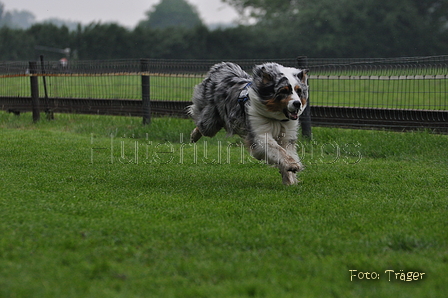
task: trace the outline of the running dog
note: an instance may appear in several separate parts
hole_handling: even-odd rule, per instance
[[[248,74],[237,64],[226,62],[213,65],[203,81],[195,87],[192,99],[193,104],[187,108],[197,127],[191,132],[191,142],[196,142],[203,136],[214,137],[223,127],[230,135],[237,134],[243,138],[252,156],[278,168],[282,176],[282,180],[285,185],[292,185],[297,183],[296,173],[302,170],[303,166],[297,154],[296,143],[299,117],[306,107],[308,96],[308,70],[302,70],[283,66],[276,63],[267,63],[253,67],[253,78]]]

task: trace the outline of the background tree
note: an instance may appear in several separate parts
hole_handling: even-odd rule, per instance
[[[292,16],[297,15],[301,6],[307,0],[284,0],[280,1],[274,0],[220,0],[234,7],[243,19],[248,18],[252,18],[259,22],[271,20],[277,18],[288,18]]]
[[[386,0],[342,0],[335,2],[331,0],[292,0],[288,1],[264,0],[221,0],[236,7],[243,17],[249,16],[255,19],[259,28],[268,34],[272,42],[280,43],[284,46],[295,49],[295,51],[313,57],[377,57],[419,55],[433,55],[441,52],[447,45],[447,40],[442,37],[448,33],[448,0],[398,0],[394,1]]]
[[[20,11],[16,10],[10,11],[6,11],[2,2],[0,2],[0,27],[7,26],[13,28],[19,28],[26,29],[32,26],[33,23],[35,23],[35,16],[31,12],[24,10]]]
[[[27,38],[25,30],[21,29],[13,29],[6,26],[0,28],[0,41],[8,41],[6,42],[0,42],[0,60],[9,61],[26,60],[24,59],[34,58],[34,50],[33,45],[30,45],[30,42]]]
[[[35,24],[25,31],[25,39],[29,45],[32,49],[35,57],[39,57],[39,52],[34,49],[35,46],[42,46],[62,49],[67,48],[72,48],[71,45],[72,35],[66,26],[58,27],[52,24],[43,23],[41,24]],[[44,54],[47,60],[58,60],[64,57],[64,54],[56,53],[48,51],[45,51],[40,54]]]
[[[76,33],[75,44],[72,48],[77,50],[80,59],[100,59],[98,60],[107,59],[114,59],[133,58],[131,55],[132,51],[131,50],[135,45],[132,44],[132,37],[129,30],[114,23],[103,24],[97,23],[92,23],[83,28],[80,25]]]
[[[448,0],[340,0],[336,2],[332,0],[294,0],[288,1],[266,0],[223,0],[238,5],[243,9],[246,17],[250,14],[256,22],[236,27],[211,30],[204,26],[172,25],[160,28],[142,25],[130,30],[116,24],[107,24],[95,23],[85,26],[78,25],[74,31],[67,27],[39,23],[27,29],[0,27],[0,60],[26,60],[37,59],[39,54],[45,54],[48,59],[59,59],[60,54],[40,53],[34,50],[35,45],[63,48],[70,47],[82,60],[99,59],[116,59],[127,58],[206,59],[229,60],[250,58],[263,59],[289,58],[299,56],[334,58],[419,56],[446,55],[448,47]],[[186,1],[184,0],[164,0],[160,4],[170,1]],[[164,19],[174,19],[173,13]],[[0,17],[6,14],[0,10]]]
[[[7,26],[9,25],[11,20],[10,19],[10,15],[8,15],[4,8],[4,5],[1,1],[0,4],[0,27]]]
[[[162,0],[159,4],[155,5],[152,9],[146,12],[147,19],[139,23],[139,26],[153,29],[162,28],[174,27],[193,28],[197,26],[203,25],[196,8],[184,0]]]
[[[10,20],[8,25],[11,27],[18,28],[26,29],[32,26],[35,22],[35,16],[31,12],[24,10],[19,11],[17,10],[12,10],[14,11],[6,12],[6,14]]]

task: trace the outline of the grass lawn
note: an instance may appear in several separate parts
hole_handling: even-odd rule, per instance
[[[300,175],[301,184],[290,187],[283,186],[278,171],[251,159],[241,150],[239,138],[219,134],[216,138],[200,140],[197,146],[188,145],[188,134],[194,126],[191,120],[168,118],[155,118],[150,126],[142,127],[140,118],[56,114],[56,121],[33,124],[29,113],[18,117],[0,112],[0,297],[444,297],[447,291],[448,261],[448,136],[422,132],[406,133],[314,128],[314,141],[301,140],[298,150],[307,168]]]

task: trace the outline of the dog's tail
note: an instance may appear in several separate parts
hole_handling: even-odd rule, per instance
[[[201,97],[204,92],[204,83],[202,82],[194,87],[194,91],[192,99],[193,104],[188,106],[186,110],[187,110],[187,114],[194,119],[199,116],[201,112],[204,108],[206,104],[206,100],[201,100],[202,98]]]
[[[195,115],[194,108],[194,104],[190,105],[186,107],[186,111],[187,115],[188,115],[193,118],[194,118],[194,113]]]

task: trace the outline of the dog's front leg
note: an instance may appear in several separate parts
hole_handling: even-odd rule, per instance
[[[302,164],[300,159],[297,153],[297,149],[296,140],[295,138],[290,138],[284,137],[279,140],[280,145],[286,150],[287,154],[293,158],[299,166],[299,171],[302,171],[304,167]],[[294,184],[298,183],[297,177],[296,176],[297,172],[288,171],[287,174],[289,175],[288,180],[288,181],[292,182],[288,184]],[[283,182],[287,185],[288,183]]]
[[[263,137],[259,137],[254,139],[250,144],[250,151],[252,155],[256,158],[260,160],[265,160],[268,164],[273,165],[279,168],[282,178],[284,184],[289,185],[296,184],[297,181],[295,173],[301,170],[302,166],[299,160],[289,154],[286,149],[279,145],[275,139],[269,134],[265,134]]]

